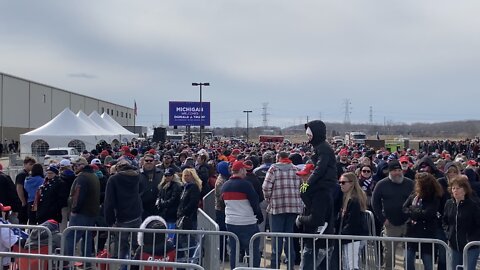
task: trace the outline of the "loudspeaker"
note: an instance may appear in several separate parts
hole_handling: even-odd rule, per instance
[[[154,128],[154,131],[152,140],[155,142],[165,142],[166,140],[166,128],[158,127],[159,128]]]

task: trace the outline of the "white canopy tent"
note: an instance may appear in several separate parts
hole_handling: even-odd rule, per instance
[[[96,145],[103,140],[110,144],[115,140],[122,142],[131,141],[135,136],[134,134],[127,136],[119,133],[104,125],[100,125],[87,116],[82,112],[78,112],[78,116],[73,113],[70,109],[67,108],[51,120],[42,126],[29,132],[20,135],[20,146],[22,155],[43,155],[49,148],[60,147],[75,147],[78,151],[82,148],[88,150],[95,149]]]
[[[134,138],[137,136],[133,133],[129,131],[124,128],[113,119],[110,116],[106,115],[109,117],[104,117],[105,113],[103,113],[101,117],[96,111],[93,111],[89,116],[89,118],[99,126],[104,128],[104,129],[108,130],[117,136],[118,140],[123,143],[129,142]]]

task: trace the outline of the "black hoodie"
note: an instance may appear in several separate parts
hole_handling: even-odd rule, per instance
[[[314,120],[305,124],[305,129],[309,128],[312,132],[313,136],[309,142],[314,148],[314,153],[311,158],[312,161],[315,166],[315,168],[308,180],[309,187],[316,184],[321,181],[331,182],[332,184],[336,184],[337,180],[336,161],[335,155],[333,150],[327,142],[325,141],[326,137],[326,126],[322,121],[318,120]]]
[[[110,177],[107,183],[104,205],[105,217],[107,223],[110,227],[117,222],[126,222],[134,220],[141,217],[143,211],[142,202],[140,195],[140,182],[139,173],[131,168],[124,168],[126,169]]]
[[[431,172],[430,173],[437,179],[444,177],[444,175],[435,165],[433,161],[430,157],[426,156],[422,158],[418,164],[418,169],[420,170],[423,164],[427,165],[431,168]]]

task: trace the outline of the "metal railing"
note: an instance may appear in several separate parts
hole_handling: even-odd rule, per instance
[[[254,246],[257,239],[262,240],[261,238],[279,239],[285,239],[286,245],[291,246],[293,239],[299,239],[302,255],[303,269],[310,269],[309,265],[318,267],[321,263],[325,269],[335,269],[337,265],[341,269],[346,264],[350,270],[354,268],[367,269],[382,269],[382,262],[389,264],[393,267],[399,259],[401,265],[403,260],[404,268],[409,270],[414,268],[408,268],[405,262],[409,259],[416,263],[416,253],[420,254],[420,257],[425,258],[424,263],[428,263],[435,264],[435,256],[423,257],[426,253],[434,254],[439,247],[446,249],[446,269],[451,270],[451,250],[445,242],[437,239],[366,236],[334,235],[306,234],[292,233],[256,233],[250,240],[249,248],[251,256],[255,256],[254,251]],[[365,247],[370,244],[381,245],[394,249],[401,244],[405,247],[403,251],[403,259],[401,254],[397,257],[393,251],[391,258],[384,258],[381,261],[382,255],[379,248],[373,254]],[[278,252],[276,258],[268,258],[266,250],[263,252],[264,260],[262,267],[267,267],[266,262],[268,260],[280,262],[281,250]],[[292,266],[294,258],[286,256]],[[249,267],[254,267],[253,263],[254,259],[250,259]],[[276,245],[276,243],[271,243],[271,246]]]
[[[220,269],[226,260],[219,257],[218,240],[220,236],[228,237],[230,241],[235,241],[237,247],[240,246],[238,237],[234,234],[230,232],[218,231],[194,230],[151,229],[128,228],[108,227],[85,227],[73,226],[66,229],[62,236],[62,242],[61,255],[71,254],[73,251],[66,251],[68,234],[73,233],[73,243],[78,242],[77,237],[84,234],[95,234],[95,237],[87,237],[87,241],[81,244],[79,250],[85,255],[88,249],[86,245],[93,244],[94,254],[97,254],[103,250],[111,258],[123,258],[125,248],[129,259],[131,253],[139,253],[135,256],[142,257],[146,252],[145,247],[133,242],[137,233],[144,233],[144,239],[147,234],[152,239],[151,247],[161,246],[162,254],[156,254],[153,247],[153,254],[147,253],[152,256],[168,257],[169,247],[173,247],[174,251],[175,262],[197,263],[208,269]],[[167,239],[167,235],[175,234],[174,240],[170,242]],[[120,239],[127,239],[128,242],[122,245]],[[238,261],[238,252],[232,259]],[[105,248],[101,247],[101,242],[105,243]],[[104,236],[104,241],[99,238]],[[93,255],[87,253],[87,257]]]
[[[467,270],[471,269],[475,269],[478,264],[478,253],[476,254],[468,254],[468,252],[470,249],[475,247],[480,248],[480,241],[471,241],[473,242],[466,243],[468,244],[464,247],[462,256],[463,264],[464,265],[458,265],[457,264],[456,269],[463,269]],[[472,256],[476,256],[475,261],[475,266],[471,265],[469,261],[469,255]]]
[[[215,201],[215,190],[213,189],[203,197],[203,210],[212,220],[216,220]]]
[[[0,252],[0,257],[5,257],[14,259],[13,265],[12,269],[27,270],[47,270],[62,269],[66,263],[70,263],[79,262],[85,264],[90,264],[103,265],[107,269],[112,269],[113,266],[121,265],[125,265],[131,270],[135,265],[139,269],[182,269],[205,270],[202,266],[190,263],[166,262],[161,261],[114,259],[97,258],[87,257],[64,256],[60,255],[38,254]],[[36,261],[42,262],[47,261],[51,263],[48,267],[44,264],[33,263]]]

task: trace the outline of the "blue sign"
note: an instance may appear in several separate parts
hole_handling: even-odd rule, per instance
[[[176,101],[169,101],[169,126],[210,126],[210,102],[202,102],[202,110],[200,110],[200,102]]]

